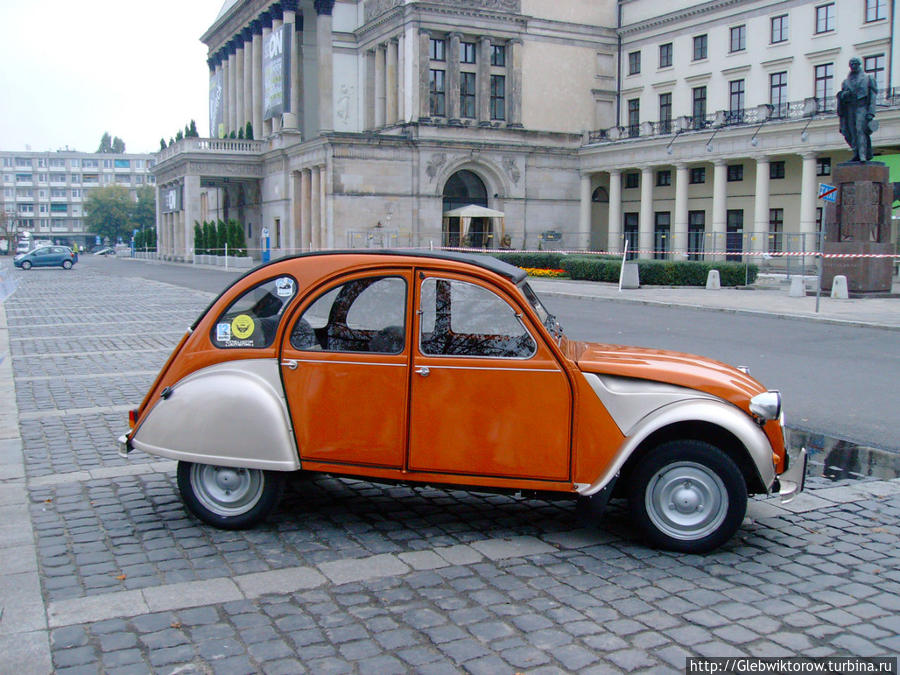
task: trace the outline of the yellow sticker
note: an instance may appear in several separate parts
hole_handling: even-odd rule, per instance
[[[255,326],[253,318],[250,315],[242,314],[235,317],[231,324],[232,335],[239,339],[247,339],[253,334]]]

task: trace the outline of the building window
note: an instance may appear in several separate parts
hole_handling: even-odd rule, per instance
[[[878,92],[881,93],[885,91],[885,54],[877,54],[879,55],[868,56],[864,58],[863,63],[865,72],[873,76],[875,80]]]
[[[733,164],[727,166],[727,182],[736,182],[743,181],[743,164]]]
[[[672,129],[672,93],[666,93],[659,96],[659,133],[671,133]]]
[[[429,111],[432,116],[446,116],[445,99],[445,70],[430,70],[429,87],[430,96],[429,101]]]
[[[689,184],[701,184],[705,183],[705,167],[694,167],[690,169]]]
[[[661,44],[659,48],[659,68],[671,67],[673,60],[673,47],[672,43]]]
[[[770,43],[775,44],[787,41],[789,37],[788,26],[789,28],[788,14],[771,17],[771,26]]]
[[[475,43],[467,42],[460,42],[460,62],[467,64],[476,64],[476,47]]]
[[[817,176],[831,176],[831,158],[827,157],[821,157],[817,159]]]
[[[833,108],[833,84],[834,76],[833,63],[817,65],[815,68],[815,92],[817,107],[817,112],[830,112]]]
[[[705,221],[705,211],[699,210],[694,211],[689,211],[688,224],[689,228],[688,233],[688,259],[693,260],[700,259],[700,255],[704,249]]]
[[[661,259],[665,258],[669,249],[669,238],[671,222],[671,216],[670,212],[656,212],[654,220],[655,228],[655,235],[654,258]]]
[[[475,99],[476,93],[476,73],[462,72],[460,75],[460,115],[464,118],[474,118],[476,113]]]
[[[784,210],[779,207],[774,209],[770,209],[769,220],[768,251],[773,252],[782,251],[782,245],[784,217]]]
[[[729,86],[729,122],[736,123],[743,121],[744,106],[745,100],[745,81],[741,79],[739,80],[730,81]]]
[[[429,56],[431,61],[446,61],[446,41],[443,39],[439,39],[431,38],[429,41]]]
[[[886,12],[887,0],[866,0],[866,10],[865,21],[870,22],[885,19],[887,14]]]
[[[787,88],[787,71],[770,74],[770,103],[773,107],[772,113],[773,117],[779,118],[786,117],[788,111]]]
[[[639,127],[640,123],[640,99],[630,99],[628,102],[628,132],[630,137],[637,137],[640,131]]]
[[[624,187],[628,189],[638,188],[640,175],[638,172],[629,172],[624,174]]]
[[[505,120],[505,77],[501,75],[490,75],[490,114],[492,120]]]
[[[816,229],[817,235],[821,233],[823,225],[823,207],[816,207]]]
[[[491,50],[491,65],[498,67],[506,67],[506,54],[505,45],[492,45]]]
[[[660,170],[656,172],[656,186],[671,186],[671,170]]]
[[[739,255],[730,255],[726,254],[726,260],[733,261],[740,261],[740,253],[743,248],[743,226],[744,214],[742,209],[731,209],[727,210],[726,221],[726,252],[734,252]]]
[[[692,60],[696,61],[705,59],[707,58],[708,42],[708,38],[706,34],[693,36],[693,55]]]
[[[692,106],[693,126],[695,129],[702,128],[705,124],[707,105],[707,93],[706,86],[692,88]]]
[[[816,7],[815,11],[816,19],[816,34],[834,31],[835,27],[835,3],[833,2]]]
[[[770,163],[769,168],[770,179],[785,179],[785,161],[775,161]]]
[[[746,24],[730,28],[730,43],[729,52],[732,53],[745,50],[746,46]]]
[[[641,70],[641,53],[642,52],[638,51],[628,53],[628,74],[630,75],[639,74]]]

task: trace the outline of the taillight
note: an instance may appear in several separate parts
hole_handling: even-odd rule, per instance
[[[129,426],[132,430],[135,426],[138,418],[139,410],[137,409],[131,409],[128,414],[129,418]]]

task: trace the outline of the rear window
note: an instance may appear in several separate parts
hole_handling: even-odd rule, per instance
[[[292,277],[283,275],[258,284],[234,300],[214,324],[210,337],[213,344],[220,348],[266,348],[272,345],[285,308],[297,293],[297,283]]]

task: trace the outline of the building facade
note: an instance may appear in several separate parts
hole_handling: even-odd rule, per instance
[[[86,231],[84,223],[84,202],[91,189],[109,185],[119,185],[129,188],[133,195],[139,187],[154,184],[155,179],[151,171],[156,160],[153,154],[127,154],[89,153],[66,151],[22,152],[0,151],[0,165],[2,184],[0,207],[11,224],[9,231],[19,234],[28,232],[38,239],[50,239],[61,244],[85,246],[94,244],[95,236]]]
[[[893,153],[900,144],[900,109],[892,91],[894,16],[887,0],[710,0],[706,2],[625,0],[236,0],[227,3],[202,38],[210,50],[210,138],[186,138],[157,155],[159,245],[162,256],[183,259],[192,256],[194,223],[217,218],[241,221],[255,255],[269,243],[275,254],[329,248],[376,246],[455,246],[621,250],[626,245],[644,257],[688,257],[710,252],[727,255],[816,248],[817,182],[827,182],[831,167],[851,156],[839,132],[833,104],[851,56],[859,56],[880,85],[879,130],[872,138],[877,154]],[[503,212],[504,220],[467,223],[442,214],[469,203]]]

